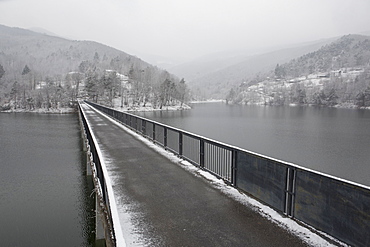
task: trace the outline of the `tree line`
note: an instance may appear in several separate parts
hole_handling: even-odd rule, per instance
[[[129,107],[148,105],[159,108],[172,104],[181,104],[187,99],[188,91],[186,87],[186,83],[168,72],[147,63],[136,57],[108,46],[91,41],[76,41],[35,33],[27,30],[2,26],[0,37],[0,105],[3,109],[21,109],[30,110],[38,108],[50,109],[70,106],[78,99],[89,99],[111,106],[118,96],[122,99],[122,105]]]
[[[176,105],[182,105],[189,97],[189,91],[184,80],[180,80],[166,71],[160,69],[141,62],[132,61],[130,66],[126,66],[118,56],[114,58],[110,61],[110,66],[103,66],[98,53],[96,51],[93,60],[83,60],[76,69],[63,75],[58,74],[50,76],[48,75],[44,76],[39,72],[26,64],[23,69],[18,71],[11,71],[13,75],[6,76],[7,72],[2,64],[0,64],[0,81],[1,89],[0,99],[2,110],[22,109],[31,111],[41,107],[47,110],[51,108],[57,109],[64,107],[71,107],[77,99],[86,99],[110,106],[114,106],[114,99],[121,98],[121,106],[129,107],[146,106],[150,106],[161,109],[165,106]]]

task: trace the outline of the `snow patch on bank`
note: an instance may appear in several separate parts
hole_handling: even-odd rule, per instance
[[[17,109],[13,109],[9,110],[1,111],[0,112],[13,113],[34,113],[53,114],[64,114],[75,113],[77,109],[73,108],[49,108],[49,110],[45,108],[39,108],[31,110],[23,109],[19,108]]]
[[[179,104],[167,106],[163,106],[162,109],[155,107],[149,102],[144,106],[140,105],[131,105],[129,106],[122,104],[121,99],[117,98],[113,99],[113,106],[112,108],[118,111],[125,112],[137,112],[156,111],[169,111],[188,110],[192,108],[186,104],[182,104],[182,105]]]
[[[130,133],[138,139],[153,149],[173,162],[179,164],[180,166],[198,177],[202,177],[210,181],[213,186],[235,200],[259,213],[260,215],[277,224],[291,233],[297,236],[309,245],[323,247],[340,245],[341,246],[349,246],[344,243],[336,239],[325,233],[319,231],[311,227],[307,228],[299,224],[290,218],[283,216],[276,211],[243,193],[235,188],[228,185],[221,179],[218,178],[210,173],[195,166],[189,162],[179,158],[174,154],[166,150],[144,137],[136,133],[115,120],[98,111],[97,112],[102,115],[108,118],[108,119],[119,127]],[[322,237],[320,235],[336,243],[336,245],[332,244]]]
[[[201,101],[203,100],[193,101],[192,101],[188,103],[194,104],[209,103],[222,103],[226,102],[225,100],[221,99],[208,99],[210,100],[205,100]]]

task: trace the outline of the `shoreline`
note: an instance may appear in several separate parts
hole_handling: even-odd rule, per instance
[[[6,111],[0,110],[0,113],[31,113],[48,114],[72,114],[77,113],[77,110],[74,108],[62,108],[54,109],[56,108],[51,108],[48,110],[44,108],[40,108],[32,110],[22,109],[18,109],[4,110]]]
[[[294,107],[298,107],[302,106],[303,107],[314,107],[331,108],[344,109],[363,110],[370,110],[370,106],[366,107],[359,107],[355,105],[351,104],[339,104],[331,106],[325,105],[304,104],[293,104],[281,105],[277,105],[271,104],[273,105],[265,104],[254,103],[248,104],[235,104],[229,103],[229,105],[249,106],[254,106],[252,105],[259,106],[279,106]]]
[[[193,108],[185,103],[183,106],[166,106],[161,109],[151,107],[151,106],[144,107],[140,106],[127,108],[127,107],[114,106],[113,109],[124,112],[134,112],[169,111],[175,111],[190,110]],[[73,114],[77,112],[76,108],[51,108],[48,110],[44,108],[39,108],[34,110],[18,109],[4,110],[0,110],[0,113],[29,113],[50,114]],[[355,105],[351,104],[339,104],[332,106],[320,105],[306,104],[298,105],[300,104],[278,105],[270,105],[260,104],[230,104],[228,105],[245,106],[250,106],[254,105],[259,106],[277,106],[298,107],[302,106],[307,107],[314,107],[333,108],[342,109],[363,110],[370,110],[370,106],[368,107],[359,107]],[[220,103],[226,103],[226,100],[210,100],[206,101],[192,101],[188,104],[197,104]]]

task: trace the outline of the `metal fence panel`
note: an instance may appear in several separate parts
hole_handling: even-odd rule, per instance
[[[199,138],[195,138],[186,134],[183,134],[183,157],[189,161],[199,166],[200,160],[200,142]]]
[[[228,181],[229,182],[231,182],[231,177],[232,157],[232,151],[228,149],[226,149],[218,144],[216,145],[212,143],[207,142],[206,144],[205,142],[204,168],[218,176]]]
[[[152,141],[153,139],[153,129],[154,123],[153,123],[146,121],[146,136],[150,138]]]
[[[163,126],[155,125],[155,141],[159,144],[163,146],[165,145],[164,139],[165,135],[164,136],[165,128]]]
[[[237,171],[236,176],[237,186],[262,201],[268,204],[278,210],[284,212],[285,204],[285,194],[286,172],[287,167],[271,160],[243,152],[238,152],[237,157]]]
[[[369,191],[359,187],[324,176],[307,171],[301,170],[297,170],[295,208],[295,218],[300,220],[344,241],[349,244],[356,246],[370,246],[370,196]]]
[[[167,129],[167,148],[174,152],[174,153],[179,154],[179,133],[180,132],[176,131],[170,129]]]

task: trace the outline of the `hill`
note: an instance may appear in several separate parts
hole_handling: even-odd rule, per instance
[[[370,107],[370,37],[362,35],[346,35],[331,43],[324,46],[316,51],[311,52],[283,64],[277,64],[274,69],[262,74],[231,89],[227,97],[228,101],[239,104],[268,104],[272,105],[293,104],[302,104],[357,107]]]
[[[320,47],[333,41],[335,38],[294,45],[286,47],[255,50],[238,51],[230,52],[225,52],[207,55],[191,62],[168,69],[173,73],[185,78],[188,82],[190,87],[196,92],[201,92],[201,98],[211,98],[220,99],[224,98],[229,89],[243,82],[252,78],[258,73],[264,73],[274,68],[277,63],[283,63],[312,51],[319,49]]]
[[[137,105],[142,104],[150,104],[154,107],[171,104],[184,99],[185,84],[175,76],[148,63],[136,57],[108,46],[92,41],[75,41],[18,28],[13,28],[0,25],[0,106],[3,105],[5,109],[14,108],[30,109],[39,108],[55,108],[67,105],[78,97],[84,97],[107,104],[112,104],[113,98],[126,96],[125,104]]]

